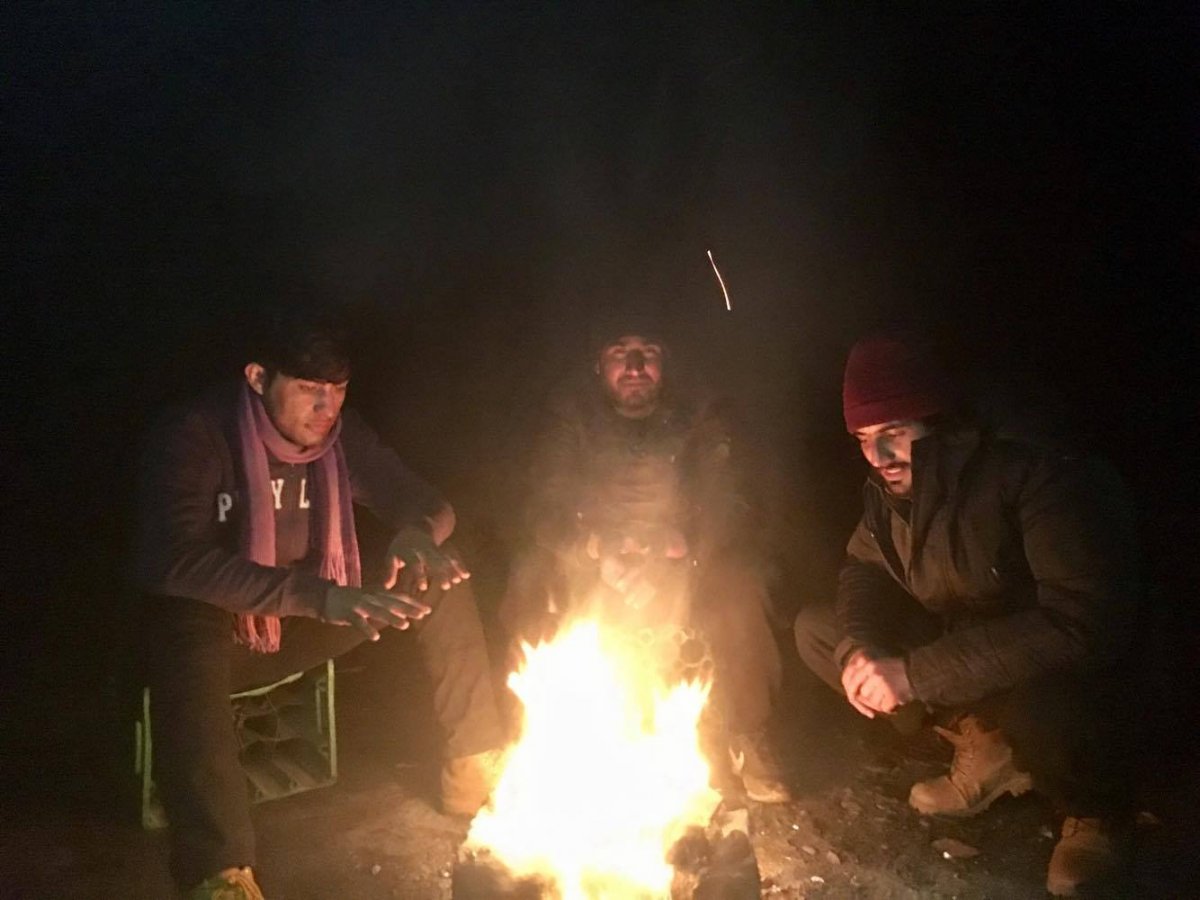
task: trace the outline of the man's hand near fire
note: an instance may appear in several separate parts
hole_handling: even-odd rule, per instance
[[[688,552],[688,544],[685,536],[676,529],[667,529],[648,540],[624,534],[602,535],[592,531],[585,543],[585,553],[598,564],[601,580],[625,597],[626,603],[639,610],[654,598],[657,588],[646,576],[647,571],[654,562],[664,559],[677,560],[685,558]]]
[[[850,658],[842,670],[841,681],[847,698],[853,707],[868,718],[874,718],[877,713],[889,714],[915,698],[907,673],[905,659],[898,657],[873,657],[863,650],[858,650]]]
[[[409,596],[419,596],[425,593],[431,584],[437,585],[446,591],[470,577],[470,572],[455,551],[447,544],[438,547],[431,535],[420,528],[404,528],[394,537],[387,551],[385,562],[385,589]]]
[[[407,629],[411,621],[421,619],[431,611],[430,607],[403,594],[366,590],[352,586],[331,585],[326,594],[322,620],[336,625],[348,625],[356,628],[372,641],[379,640],[380,628],[395,627],[401,630]]]

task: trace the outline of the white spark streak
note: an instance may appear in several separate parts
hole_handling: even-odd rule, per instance
[[[729,295],[722,277],[716,264],[711,250],[707,250],[707,254],[724,296],[726,308],[729,312],[732,309]]]

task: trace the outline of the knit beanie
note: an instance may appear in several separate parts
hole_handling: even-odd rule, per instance
[[[843,388],[844,417],[847,430],[852,433],[859,429],[896,420],[917,419],[947,411],[951,402],[950,386],[927,340],[915,333],[907,331],[884,331],[863,338],[852,347],[846,365]]]
[[[594,361],[604,349],[624,336],[637,335],[646,340],[657,342],[667,351],[663,319],[656,308],[625,306],[594,311],[589,319],[588,338],[588,356]]]

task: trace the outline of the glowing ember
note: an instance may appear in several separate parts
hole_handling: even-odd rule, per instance
[[[668,897],[673,871],[665,856],[689,825],[707,826],[720,798],[708,785],[709,771],[698,745],[697,724],[708,694],[708,685],[692,683],[665,685],[653,661],[594,622],[580,622],[561,633],[552,643],[526,648],[524,668],[510,676],[509,683],[524,705],[523,735],[511,752],[491,805],[476,816],[467,839],[466,849],[487,848],[518,877],[539,876],[554,883],[563,900],[610,897]]]

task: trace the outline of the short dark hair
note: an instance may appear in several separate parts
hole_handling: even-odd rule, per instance
[[[277,313],[269,317],[252,352],[252,360],[264,366],[270,376],[280,373],[291,377],[320,382],[340,383],[349,380],[351,370],[348,331],[343,324],[324,310],[301,307]]]

